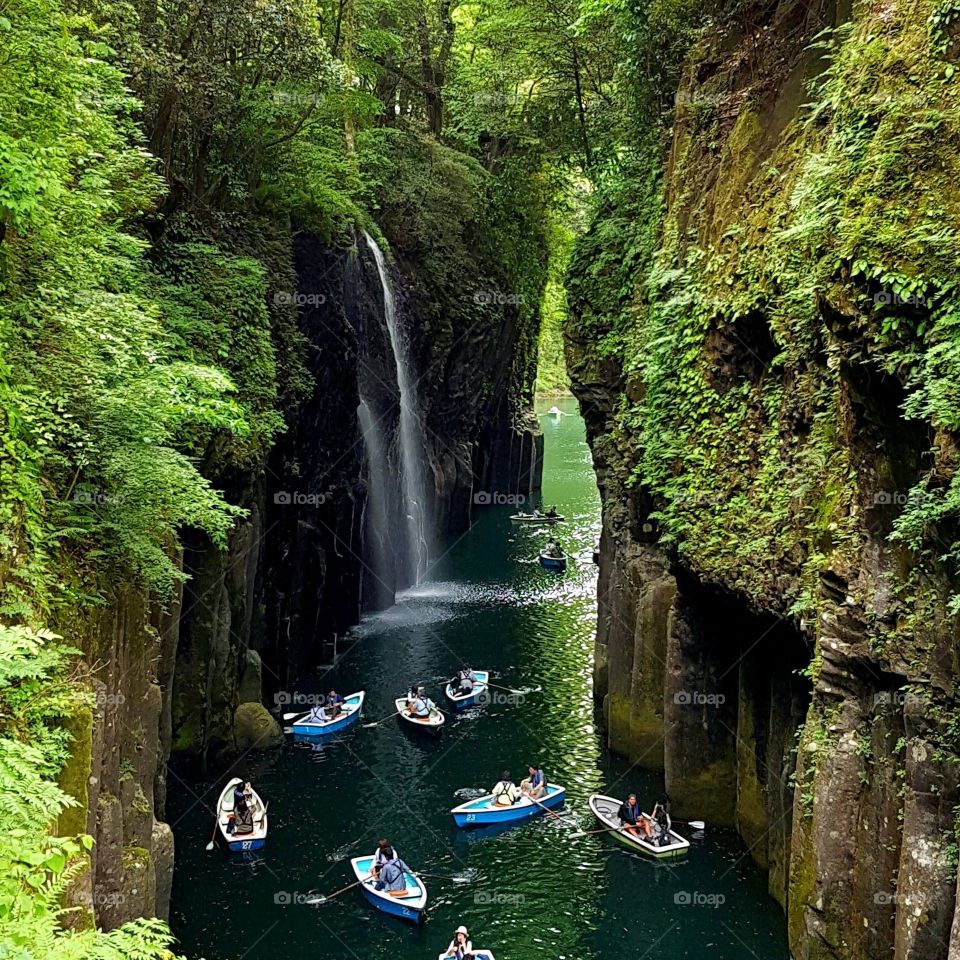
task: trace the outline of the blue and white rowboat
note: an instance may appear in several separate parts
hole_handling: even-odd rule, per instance
[[[362,880],[361,889],[370,903],[382,912],[418,923],[427,902],[427,889],[418,876],[412,873],[405,873],[407,888],[404,896],[393,896],[385,891],[380,891],[375,888],[375,878],[370,874],[374,859],[372,855],[351,859],[351,866],[358,880]]]
[[[475,950],[470,954],[471,960],[494,960],[494,956],[491,951],[483,950]],[[441,953],[438,958],[438,960],[451,960],[447,953]]]
[[[524,820],[544,812],[544,807],[551,809],[561,806],[565,799],[565,787],[548,784],[546,794],[536,802],[525,796],[515,804],[509,806],[496,804],[492,794],[462,804],[452,809],[451,813],[458,827],[483,826]]]
[[[358,691],[344,698],[343,713],[335,719],[329,720],[324,722],[308,720],[310,712],[301,715],[292,722],[292,731],[294,735],[320,736],[337,733],[356,722],[360,716],[365,695],[365,691]]]
[[[232,852],[256,851],[264,846],[268,831],[268,821],[266,808],[256,791],[252,791],[253,801],[253,832],[239,835],[227,831],[233,818],[234,804],[234,789],[243,782],[238,778],[233,778],[227,784],[219,797],[217,809],[217,822],[220,833],[228,849]]]
[[[550,554],[545,551],[540,551],[539,558],[540,565],[546,569],[559,572],[565,571],[567,564],[567,559],[565,555],[557,557]]]
[[[446,696],[456,710],[462,710],[477,705],[488,691],[489,671],[475,670],[472,673],[475,681],[472,693],[460,694],[456,693],[452,683],[448,683],[445,690]]]

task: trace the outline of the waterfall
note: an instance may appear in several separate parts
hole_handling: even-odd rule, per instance
[[[400,404],[398,438],[400,457],[400,512],[403,519],[406,568],[414,583],[419,583],[427,568],[428,550],[426,487],[424,480],[424,448],[417,404],[416,385],[412,378],[408,350],[397,321],[394,296],[383,253],[373,238],[364,231],[364,237],[376,263],[382,290],[384,318],[396,366],[396,375]],[[381,455],[380,464],[386,462]]]
[[[394,581],[393,562],[389,537],[388,474],[385,445],[382,424],[376,420],[360,384],[360,402],[357,412],[366,455],[367,477],[367,493],[363,524],[365,533],[364,554],[372,576],[372,592],[375,599],[374,605],[380,607],[380,597],[389,592]]]

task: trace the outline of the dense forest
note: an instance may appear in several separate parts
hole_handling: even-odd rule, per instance
[[[163,921],[122,916],[112,930],[65,895],[87,868],[88,812],[65,771],[99,706],[94,678],[106,652],[89,641],[122,589],[143,598],[144,622],[160,631],[191,579],[184,558],[196,539],[228,553],[253,508],[242,479],[261,475],[320,382],[302,324],[297,245],[308,236],[328,250],[354,250],[363,231],[392,250],[434,339],[454,340],[481,319],[512,309],[509,381],[516,410],[573,384],[588,424],[605,510],[602,587],[612,608],[636,601],[622,582],[631,564],[717,588],[751,614],[776,613],[802,641],[796,665],[813,697],[783,719],[781,806],[793,810],[793,839],[756,853],[786,911],[796,957],[881,957],[896,939],[899,959],[960,957],[960,921],[955,920],[960,709],[956,702],[960,482],[958,478],[960,145],[957,0],[862,4],[665,0],[93,0],[0,0],[0,793],[0,951],[21,957],[166,957],[172,941]],[[896,926],[869,907],[864,933],[852,911],[862,893],[830,857],[868,856],[868,846],[829,854],[817,804],[842,779],[862,810],[879,810],[930,851],[919,865],[904,854],[900,885],[917,899]],[[612,670],[622,638],[601,635],[597,678],[613,746],[633,757],[663,725],[659,689],[633,688]],[[717,820],[759,837],[772,810],[741,766],[726,780],[697,785]],[[870,698],[895,688],[908,719],[874,721]],[[703,745],[709,761],[743,760],[741,744]],[[876,859],[876,870],[898,873],[900,845]]]

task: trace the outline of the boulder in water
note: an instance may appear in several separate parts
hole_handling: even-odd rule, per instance
[[[237,750],[242,752],[249,749],[260,750],[267,750],[282,746],[284,737],[281,728],[275,719],[261,703],[247,702],[240,704],[236,709],[234,717],[234,739]]]

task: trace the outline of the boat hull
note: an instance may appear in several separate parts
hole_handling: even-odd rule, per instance
[[[309,712],[293,722],[291,727],[293,735],[315,737],[331,735],[342,731],[355,723],[361,716],[365,692],[359,691],[344,698],[344,708],[347,714],[335,720],[324,723],[308,722],[304,721],[303,717],[309,716]]]
[[[413,717],[406,712],[406,698],[396,698],[395,703],[398,714],[398,720],[405,729],[410,729],[425,733],[438,733],[445,723],[445,716],[437,707],[432,711],[428,720],[420,720]]]
[[[416,893],[405,898],[395,898],[374,888],[372,879],[369,875],[373,860],[372,856],[351,859],[351,866],[357,879],[362,881],[361,889],[367,901],[379,911],[415,923],[420,923],[427,900],[427,891],[419,877],[411,873],[406,874],[408,889]]]
[[[469,956],[474,960],[495,960],[494,956],[490,951],[482,950],[476,950]],[[438,960],[450,960],[446,953],[442,953],[438,956]]]
[[[545,569],[557,572],[561,572],[565,571],[567,564],[566,557],[553,557],[541,553],[539,556],[540,565]]]
[[[233,809],[233,799],[232,794],[235,787],[242,782],[239,778],[232,778],[221,792],[217,805],[217,816],[218,832],[225,848],[232,853],[241,853],[257,851],[264,847],[268,832],[268,816],[266,808],[257,791],[252,791],[256,801],[256,810],[254,816],[254,830],[251,834],[238,835],[229,833],[227,829]]]
[[[658,859],[669,859],[682,856],[688,851],[690,845],[688,841],[671,829],[670,834],[672,842],[664,846],[657,846],[622,829],[616,829],[609,832],[620,844],[635,852]],[[589,798],[588,804],[597,821],[605,827],[619,826],[619,818],[615,816],[615,811],[619,809],[620,801],[603,795],[594,795]],[[648,820],[652,819],[646,814],[642,814]]]
[[[534,525],[552,525],[566,521],[565,517],[560,514],[556,517],[536,516],[519,514],[510,516],[511,521],[517,523],[522,523]]]
[[[544,808],[553,809],[562,806],[565,800],[565,788],[557,785],[548,785],[547,795],[539,799],[539,804],[525,798],[510,807],[491,805],[492,795],[488,795],[455,807],[450,811],[457,826],[465,828],[480,827],[520,822],[544,813]]]
[[[451,684],[446,685],[445,692],[448,701],[455,710],[460,711],[479,704],[488,691],[489,671],[472,671],[476,679],[474,691],[469,697],[460,697],[453,694]]]

